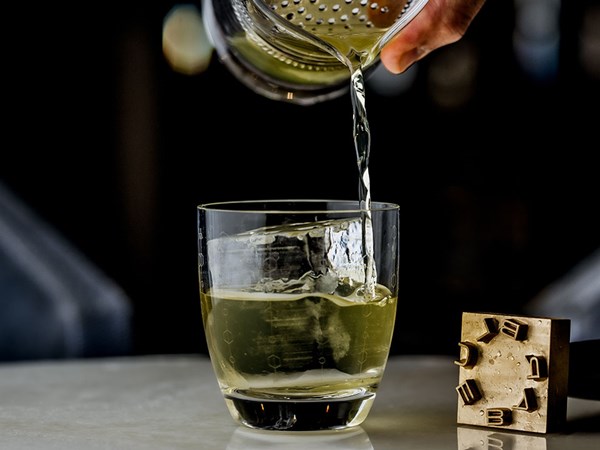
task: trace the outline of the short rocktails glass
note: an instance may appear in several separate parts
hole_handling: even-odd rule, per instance
[[[238,423],[257,429],[290,431],[343,429],[359,425],[365,420],[372,406],[386,366],[393,334],[398,300],[399,258],[399,206],[392,203],[372,202],[369,211],[360,208],[358,202],[333,200],[270,200],[204,204],[198,207],[198,236],[200,295],[203,323],[210,356],[219,385],[230,413]]]
[[[368,75],[378,62],[381,48],[420,12],[428,0],[202,0],[202,14],[209,37],[220,59],[239,80],[252,90],[268,98],[300,104],[312,104],[337,97],[348,90],[352,71],[359,65],[364,74]]]

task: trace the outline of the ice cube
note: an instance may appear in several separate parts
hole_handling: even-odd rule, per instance
[[[261,228],[235,235],[230,235],[212,239],[207,243],[208,255],[207,261],[213,288],[222,288],[249,289],[256,291],[278,293],[307,293],[318,292],[333,294],[341,284],[355,286],[366,283],[366,266],[363,253],[362,222],[361,217],[350,219],[343,219],[283,225]],[[376,275],[374,270],[371,276],[374,281]]]

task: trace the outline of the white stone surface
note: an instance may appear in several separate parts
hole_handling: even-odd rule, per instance
[[[544,450],[548,449],[593,450],[600,448],[600,402],[569,398],[569,428],[564,434],[530,435],[503,433],[499,430],[457,427],[456,420],[458,370],[449,357],[392,357],[373,408],[364,425],[348,432],[306,433],[259,432],[238,426],[227,412],[208,358],[203,356],[175,355],[82,360],[44,361],[0,365],[0,449],[20,450],[39,449],[49,450],[144,449],[248,450],[259,449],[315,450],[458,449],[487,449],[491,445],[503,444],[504,448]]]

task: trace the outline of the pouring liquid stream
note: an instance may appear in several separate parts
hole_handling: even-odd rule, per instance
[[[369,165],[371,137],[365,104],[366,96],[364,70],[371,66],[379,54],[381,47],[400,26],[402,22],[409,20],[422,7],[423,1],[411,0],[254,0],[264,2],[273,12],[299,29],[301,34],[307,33],[321,42],[318,46],[329,53],[350,70],[350,92],[353,110],[353,136],[359,174],[359,203],[362,213],[363,256],[365,263],[364,297],[366,302],[375,297],[376,269],[374,264]],[[417,7],[409,10],[414,1]]]
[[[363,211],[362,223],[363,255],[365,262],[365,296],[367,300],[375,296],[375,283],[373,244],[371,208],[370,177],[368,167],[371,143],[371,138],[369,124],[367,118],[365,103],[365,85],[363,72],[360,65],[352,69],[350,90],[353,108],[354,129],[353,134],[359,173],[359,198],[360,206]]]

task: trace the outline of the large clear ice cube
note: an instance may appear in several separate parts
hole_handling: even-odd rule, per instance
[[[253,291],[275,293],[310,293],[314,292],[343,294],[343,288],[352,290],[361,285],[375,283],[376,271],[367,271],[363,241],[362,219],[358,217],[351,219],[344,219],[283,225],[260,228],[239,234],[220,237],[208,241],[207,246],[211,280],[213,288],[226,289],[241,289]],[[369,273],[370,280],[365,279]]]

